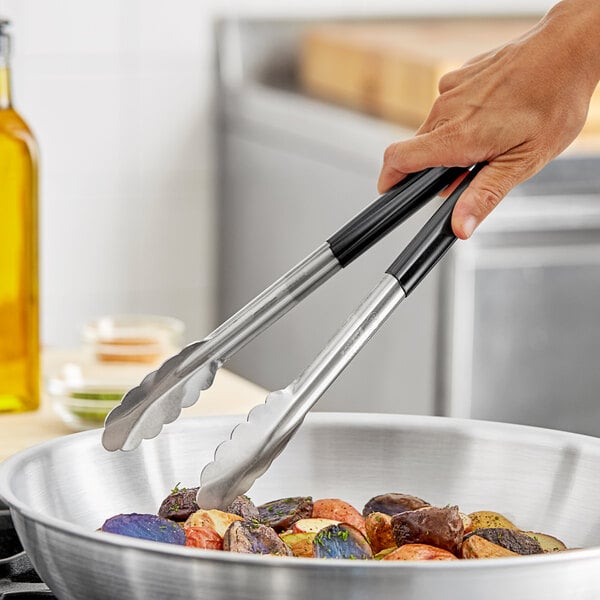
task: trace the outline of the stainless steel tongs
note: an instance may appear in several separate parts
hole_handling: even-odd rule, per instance
[[[203,508],[224,507],[238,495],[247,491],[287,444],[313,405],[397,306],[416,286],[456,240],[450,225],[451,214],[456,202],[482,165],[477,165],[469,171],[456,167],[437,167],[413,174],[381,196],[295,267],[255,298],[203,340],[189,345],[144,379],[140,385],[129,391],[107,417],[102,442],[107,450],[129,450],[138,446],[142,439],[157,436],[163,425],[175,421],[182,408],[195,404],[201,391],[211,385],[217,370],[236,352],[339,270],[344,267],[421,207],[460,175],[466,173],[463,180],[388,269],[384,277],[305,371],[285,389],[269,393],[264,404],[255,407],[249,414],[247,422],[236,426],[229,440],[217,447],[214,460],[202,470],[198,502]]]

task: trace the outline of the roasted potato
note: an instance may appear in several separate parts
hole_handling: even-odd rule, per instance
[[[245,495],[241,495],[236,497],[232,503],[227,507],[226,512],[228,513],[237,515],[248,521],[260,520],[259,512],[257,508],[249,497]]]
[[[458,551],[464,534],[464,526],[458,508],[454,506],[441,508],[431,506],[412,511],[408,511],[394,515],[391,519],[392,529],[396,545],[400,547],[405,544],[412,543],[426,544],[447,550],[455,555]]]
[[[204,549],[223,550],[223,539],[213,528],[205,526],[194,527],[184,527],[186,541],[184,545]]]
[[[178,488],[179,483],[162,502],[158,512],[158,516],[176,521],[185,521],[191,514],[199,509],[196,501],[196,497],[199,487],[189,488]]]
[[[185,522],[184,527],[208,527],[213,529],[223,538],[225,533],[233,521],[239,521],[244,520],[240,516],[214,509],[208,510],[201,509],[191,514]]]
[[[467,514],[462,512],[459,512],[461,518],[463,522],[464,532],[464,534],[470,533],[474,530],[472,518]]]
[[[503,515],[499,513],[491,511],[478,511],[468,514],[472,521],[472,528],[473,530],[481,528],[492,528],[496,527],[515,530],[520,529]]]
[[[285,544],[289,546],[294,556],[301,557],[307,557],[311,558],[314,556],[313,541],[318,532],[286,532],[279,534],[280,537]]]
[[[310,518],[297,521],[292,525],[292,531],[295,533],[309,532],[316,533],[322,529],[330,525],[339,524],[340,522],[336,520],[321,518]]]
[[[264,524],[269,526],[279,532],[285,531],[291,527],[293,523],[301,519],[313,517],[313,503],[311,497],[287,497],[263,504],[258,507],[259,513],[259,521]]]
[[[430,504],[418,497],[406,494],[396,493],[388,493],[372,497],[365,505],[362,513],[365,518],[371,513],[376,512],[392,515],[407,511],[430,506]]]
[[[382,560],[398,560],[409,561],[416,560],[420,561],[427,560],[459,560],[456,556],[450,552],[440,548],[425,544],[406,544],[385,555]]]
[[[225,533],[223,540],[223,549],[232,552],[258,554],[270,554],[282,556],[294,556],[289,546],[281,540],[273,528],[262,524],[257,521],[255,522],[240,520],[232,523]]]
[[[500,558],[505,557],[516,557],[520,555],[505,548],[476,535],[471,535],[463,541],[460,553],[461,558],[466,559]]]
[[[522,531],[522,533],[526,535],[531,537],[539,543],[544,553],[550,553],[554,552],[563,551],[567,549],[567,547],[562,541],[555,537],[550,535],[536,532],[528,531]]]
[[[315,558],[341,558],[354,560],[361,559],[371,559],[373,555],[371,548],[362,533],[356,528],[346,523],[340,523],[335,525],[331,525],[320,531],[316,534],[313,543],[313,550]]]
[[[339,499],[330,498],[328,499],[321,499],[314,502],[312,513],[312,518],[322,518],[329,519],[352,525],[358,529],[366,537],[365,521],[364,517],[358,512],[358,510],[348,503]]]
[[[106,520],[102,526],[100,531],[142,539],[160,542],[180,545],[184,545],[186,541],[185,535],[183,530],[178,523],[172,521],[156,515],[143,513],[129,513],[116,515]]]
[[[381,560],[385,558],[385,556],[386,556],[397,549],[397,548],[398,547],[395,546],[388,548],[382,550],[372,557],[376,560]]]
[[[391,522],[392,517],[388,514],[377,512],[372,512],[365,518],[365,526],[368,540],[374,553],[376,554],[387,548],[395,547],[396,543],[393,535]]]
[[[543,552],[541,546],[537,540],[517,530],[513,530],[504,528],[482,528],[474,530],[473,534],[483,538],[491,542],[521,555],[539,554]]]

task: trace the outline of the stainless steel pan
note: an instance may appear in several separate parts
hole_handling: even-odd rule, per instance
[[[61,600],[203,599],[212,600],[388,599],[417,600],[531,600],[598,600],[600,596],[600,439],[521,426],[439,418],[383,415],[311,414],[293,441],[249,493],[257,503],[290,495],[343,498],[359,508],[374,494],[405,491],[437,504],[457,503],[465,512],[482,509],[501,511],[522,527],[556,535],[572,547],[586,548],[562,553],[506,559],[411,563],[303,559],[242,555],[160,544],[95,531],[107,517],[123,512],[154,512],[174,484],[196,485],[200,467],[212,458],[213,447],[231,430],[238,418],[225,417],[184,420],[170,426],[162,435],[130,453],[106,453],[100,445],[100,431],[77,434],[46,443],[12,457],[0,466],[0,495],[11,508],[17,531],[38,572]]]

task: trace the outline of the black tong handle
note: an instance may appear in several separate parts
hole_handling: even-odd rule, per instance
[[[410,175],[379,197],[327,240],[333,253],[343,268],[359,256],[398,225],[404,221],[464,172],[464,167],[434,167]]]
[[[421,281],[450,248],[457,239],[453,232],[451,225],[452,212],[457,201],[481,169],[486,163],[478,163],[468,172],[448,198],[427,222],[403,251],[387,270],[386,272],[396,278],[407,296]]]

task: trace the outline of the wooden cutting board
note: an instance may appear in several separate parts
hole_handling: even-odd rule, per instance
[[[299,71],[302,86],[309,94],[351,107],[407,126],[416,127],[424,121],[438,93],[437,87],[440,77],[445,73],[460,66],[470,58],[499,46],[527,31],[538,20],[521,18],[495,19],[484,20],[475,19],[461,20],[454,19],[364,24],[350,23],[321,25],[310,28],[302,39]],[[600,85],[594,95],[585,131],[600,134]]]

